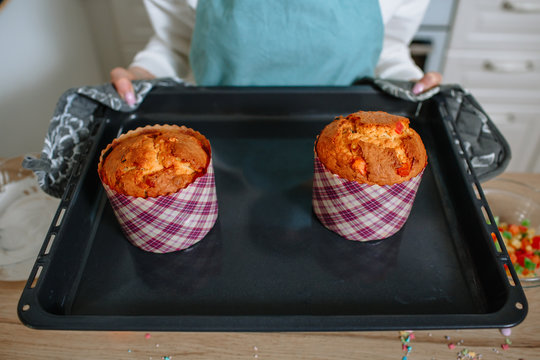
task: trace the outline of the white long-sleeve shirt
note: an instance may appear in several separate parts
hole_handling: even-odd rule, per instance
[[[157,77],[177,76],[188,82],[195,82],[189,63],[189,55],[191,39],[195,23],[195,13],[198,0],[145,0],[145,6],[154,30],[154,34],[144,49],[136,54],[130,66],[138,66],[144,68]],[[422,72],[415,64],[410,55],[409,45],[420,24],[430,0],[379,0],[384,30],[383,47],[375,71],[375,77],[402,80],[416,80],[422,78]]]

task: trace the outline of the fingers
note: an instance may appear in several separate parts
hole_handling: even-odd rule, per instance
[[[134,79],[134,76],[129,70],[119,67],[113,69],[110,73],[111,81],[116,90],[120,96],[128,105],[133,106],[136,101],[135,95],[131,81]]]
[[[440,73],[436,72],[428,72],[413,86],[412,91],[413,93],[417,95],[440,84],[442,81],[442,76]]]
[[[136,101],[136,99],[135,95],[131,81],[126,78],[121,78],[116,81],[115,86],[119,94],[129,106],[131,106],[135,105]]]

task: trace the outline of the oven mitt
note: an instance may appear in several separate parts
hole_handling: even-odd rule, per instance
[[[506,168],[511,158],[511,152],[507,141],[473,97],[473,96],[458,85],[441,85],[418,95],[412,93],[413,82],[382,80],[384,79],[373,79],[373,84],[382,91],[396,97],[409,101],[422,102],[440,93],[444,97],[447,110],[452,120],[463,150],[468,157],[474,172],[479,181],[484,182],[502,173]]]
[[[446,107],[454,124],[455,129],[461,142],[461,147],[469,159],[471,165],[476,176],[481,183],[500,175],[505,170],[509,163],[511,158],[511,150],[509,144],[489,117],[477,102],[473,96],[459,86],[455,85],[442,86],[441,92],[445,97]]]
[[[105,106],[115,111],[128,112],[135,110],[149,92],[155,87],[166,87],[182,85],[183,81],[177,78],[163,78],[161,79],[134,81],[133,85],[136,96],[136,103],[133,107],[128,105],[119,96],[112,84],[108,83],[100,86],[86,86],[67,90],[60,98],[57,104],[46,135],[42,152],[39,158],[28,156],[23,160],[22,166],[35,172],[39,185],[46,193],[56,197],[62,197],[72,171],[73,167],[83,159],[88,150],[88,139],[95,122],[94,113],[99,106]]]

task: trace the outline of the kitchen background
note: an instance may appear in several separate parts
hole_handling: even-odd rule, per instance
[[[133,0],[4,0],[0,6],[0,51],[1,55],[0,82],[0,157],[10,157],[40,151],[47,128],[57,100],[63,92],[71,87],[100,84],[107,81],[109,72],[115,65],[127,66],[135,52],[143,47],[152,33],[142,2]],[[444,77],[444,82],[460,84],[471,92],[484,108],[508,140],[512,149],[513,157],[507,171],[540,173],[540,74],[540,0],[431,0],[429,9],[411,47],[412,56],[426,70],[440,71]]]

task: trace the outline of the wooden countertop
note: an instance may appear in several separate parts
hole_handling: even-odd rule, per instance
[[[17,304],[25,282],[0,282],[0,359],[154,359],[271,359],[402,359],[405,354],[398,331],[373,332],[291,333],[231,333],[137,332],[53,331],[29,329],[19,322],[16,312]],[[513,329],[509,339],[511,343],[506,351],[500,347],[507,339],[497,329],[414,331],[415,338],[410,341],[411,350],[407,359],[458,359],[461,352],[466,349],[471,353],[481,354],[483,359],[523,359],[530,360],[540,358],[540,287],[524,288],[529,305],[528,315],[524,321]],[[540,174],[503,174],[502,177],[523,181],[540,188]],[[452,349],[448,348],[450,343],[457,345]]]

